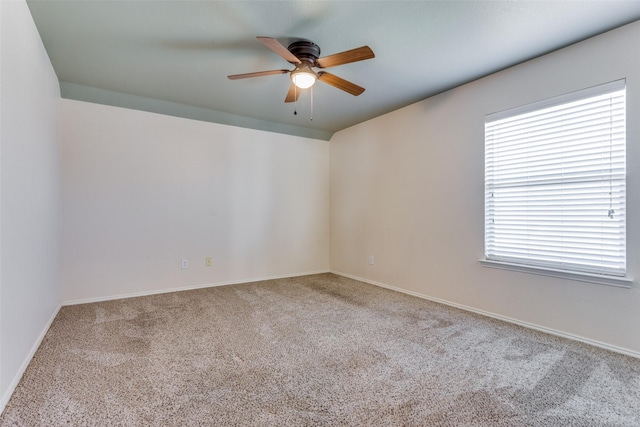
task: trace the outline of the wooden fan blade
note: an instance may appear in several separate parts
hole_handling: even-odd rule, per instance
[[[302,62],[294,55],[283,45],[279,41],[275,39],[270,37],[265,37],[259,36],[256,38],[264,44],[264,45],[278,54],[287,61],[294,64]]]
[[[317,63],[320,68],[326,68],[349,63],[370,59],[375,57],[373,51],[367,46],[363,46],[361,47],[317,59]]]
[[[365,89],[355,84],[341,78],[332,74],[325,72],[318,72],[318,80],[322,81],[337,88],[349,93],[355,96],[359,95],[365,91]]]
[[[232,75],[228,75],[228,79],[234,80],[239,79],[249,78],[262,76],[280,74],[284,74],[289,73],[289,70],[285,70],[284,69],[280,70],[276,70],[264,71],[248,73]]]
[[[294,102],[298,99],[300,95],[301,89],[297,88],[296,88],[295,84],[291,83],[287,94],[285,99],[285,103]]]

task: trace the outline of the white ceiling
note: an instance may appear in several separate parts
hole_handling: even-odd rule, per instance
[[[178,116],[323,139],[329,139],[334,132],[489,74],[636,20],[640,19],[640,1],[183,1],[164,1],[28,0],[28,4],[60,82],[63,97],[164,113]],[[285,104],[284,99],[290,83],[288,74],[231,81],[226,75],[294,67],[258,41],[255,36],[273,36],[286,45],[296,39],[308,39],[319,45],[324,56],[364,45],[370,46],[376,55],[375,59],[330,68],[330,72],[366,88],[362,95],[355,97],[321,82],[316,85],[313,94],[313,121],[310,120],[310,95],[303,92],[297,105]]]

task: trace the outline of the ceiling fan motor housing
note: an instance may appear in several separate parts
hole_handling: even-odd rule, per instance
[[[309,41],[301,40],[302,41],[297,41],[290,44],[287,49],[300,60],[308,62],[314,65],[316,61],[320,56],[320,47],[314,43]]]

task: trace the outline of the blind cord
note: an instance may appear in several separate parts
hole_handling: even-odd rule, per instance
[[[609,171],[610,176],[609,183],[610,190],[609,193],[610,204],[608,213],[608,217],[612,219],[615,212],[613,208],[613,201],[612,192],[613,187],[612,182],[613,178],[612,163],[613,139],[612,133],[613,123],[613,117],[611,113],[609,115],[610,120],[609,131],[609,165],[610,166]],[[612,109],[613,97],[609,97],[610,104],[609,111]]]

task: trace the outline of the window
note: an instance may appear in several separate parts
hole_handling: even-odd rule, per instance
[[[625,210],[625,81],[621,80],[526,106],[485,116],[485,256],[484,265],[510,268],[625,286],[631,282],[624,278],[626,273]]]

